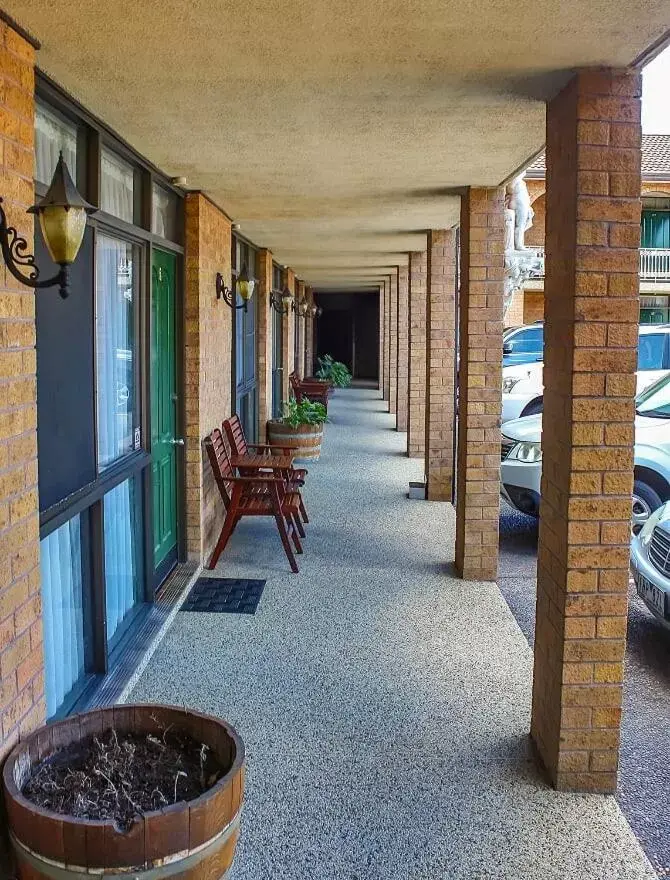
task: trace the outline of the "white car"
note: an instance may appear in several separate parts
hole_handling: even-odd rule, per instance
[[[670,499],[670,373],[666,374],[636,397],[633,509],[633,530],[637,532],[661,504]],[[536,414],[508,422],[502,428],[501,459],[501,494],[514,508],[533,516],[539,515],[542,456],[541,447],[542,415]]]
[[[637,592],[653,615],[670,628],[670,583],[670,501],[659,508],[647,521],[637,536],[633,536],[631,544],[631,570],[636,586]]]
[[[543,404],[543,361],[503,367],[502,395],[502,422],[542,412]],[[663,375],[666,370],[670,369],[670,327],[663,325],[643,325],[640,329],[638,354],[637,391],[639,393]]]

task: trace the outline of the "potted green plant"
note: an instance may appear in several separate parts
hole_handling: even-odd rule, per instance
[[[318,367],[315,378],[325,381],[331,382],[333,387],[337,387],[342,388],[347,387],[351,384],[352,378],[351,374],[347,367],[344,363],[334,360],[331,355],[327,354],[317,359]]]
[[[319,459],[323,434],[323,426],[327,419],[327,411],[323,404],[311,401],[305,398],[299,402],[292,396],[284,406],[283,414],[281,418],[268,421],[267,426],[268,442],[273,445],[289,447],[296,449],[296,460],[315,461]]]

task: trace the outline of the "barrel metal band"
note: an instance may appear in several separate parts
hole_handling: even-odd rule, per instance
[[[239,811],[231,822],[216,835],[200,847],[191,851],[183,858],[170,861],[159,866],[147,869],[122,868],[116,869],[93,868],[89,869],[76,866],[69,866],[64,863],[51,860],[37,854],[27,847],[10,832],[11,841],[20,856],[34,869],[52,880],[70,880],[74,877],[94,877],[100,880],[113,880],[122,877],[131,880],[164,880],[195,867],[206,858],[214,854],[225,845],[239,825]],[[229,868],[219,880],[225,880],[230,874]]]

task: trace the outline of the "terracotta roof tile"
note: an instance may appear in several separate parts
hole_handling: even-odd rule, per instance
[[[647,175],[666,175],[670,180],[670,135],[642,135],[642,179]],[[545,162],[545,153],[543,152],[527,169],[530,177],[536,177],[543,176],[546,169]]]

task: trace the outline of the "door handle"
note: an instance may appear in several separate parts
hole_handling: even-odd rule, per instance
[[[168,442],[172,445],[180,446],[184,446],[186,441],[182,438],[173,438]]]

